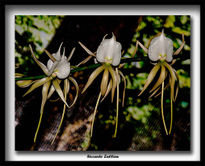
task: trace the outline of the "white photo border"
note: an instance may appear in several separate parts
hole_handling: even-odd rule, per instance
[[[200,113],[201,110],[200,105],[200,62],[201,48],[200,44],[201,35],[200,28],[201,26],[200,5],[111,5],[113,6],[105,5],[87,5],[83,6],[77,5],[27,5],[6,5],[5,8],[5,47],[6,73],[6,78],[5,82],[6,88],[6,98],[5,113],[6,117],[5,122],[8,124],[5,124],[5,160],[8,161],[200,161],[201,130]],[[191,19],[191,152],[144,152],[110,151],[106,152],[102,151],[92,152],[43,152],[19,152],[15,151],[15,84],[15,60],[14,56],[15,50],[15,15],[190,15]],[[94,155],[92,154],[107,155],[114,155],[119,157],[117,158],[89,158],[88,155]]]

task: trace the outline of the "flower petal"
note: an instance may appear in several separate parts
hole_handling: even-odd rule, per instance
[[[69,107],[64,97],[63,93],[59,84],[56,78],[54,81],[53,79],[53,85],[57,92],[60,97],[64,103],[64,105],[65,103],[68,108],[69,108]]]
[[[112,79],[110,79],[109,84],[108,84],[106,92],[100,102],[102,102],[107,96],[111,90],[112,88]]]
[[[38,124],[34,138],[34,142],[35,144],[36,140],[40,126],[43,114],[44,108],[44,106],[46,102],[47,98],[48,90],[50,86],[50,81],[48,82],[43,85],[42,92],[42,100],[40,114],[39,123]]]
[[[31,80],[20,80],[15,83],[19,86],[19,87],[24,88],[29,86],[35,81]]]
[[[72,104],[69,106],[72,107],[76,102],[78,97],[79,91],[79,87],[75,79],[71,77],[67,78],[73,83],[76,89],[76,94]]]
[[[105,68],[102,79],[101,84],[101,89],[100,87],[102,96],[104,96],[105,93],[107,89],[108,81],[109,77],[109,73],[107,68]]]
[[[23,96],[24,97],[25,96],[40,86],[46,83],[51,80],[52,80],[52,77],[45,77],[47,78],[43,78],[39,80],[35,81],[35,82],[30,88]]]
[[[104,67],[105,66],[101,66],[99,67],[95,70],[93,72],[90,76],[82,92],[83,93],[84,93],[86,89],[90,86],[96,77],[103,71]]]
[[[142,90],[138,96],[140,96],[152,81],[157,73],[160,67],[160,63],[157,63],[153,68],[149,74],[145,84]]]
[[[164,66],[162,64],[161,66],[161,70],[160,75],[157,81],[153,87],[150,91],[150,93],[155,90],[158,86],[162,84],[162,81],[163,83],[166,77],[166,71]]]
[[[111,102],[113,102],[115,91],[117,84],[117,77],[115,73],[115,72],[111,66],[109,66],[108,69],[111,75],[112,79],[112,87],[111,98]]]
[[[33,58],[38,65],[43,71],[47,76],[49,76],[49,72],[47,68],[44,64],[39,61],[38,60],[34,54],[34,53],[32,49],[31,45],[29,45],[31,52]]]

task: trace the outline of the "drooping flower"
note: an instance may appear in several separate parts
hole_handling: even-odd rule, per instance
[[[171,62],[173,58],[173,41],[170,39],[166,37],[165,38],[164,31],[163,29],[162,32],[160,36],[156,37],[153,39],[152,40],[148,49],[148,55],[150,60],[155,61],[161,60],[162,61],[166,60],[167,62]]]
[[[122,47],[120,43],[116,41],[114,34],[112,34],[112,38],[108,39],[104,38],[108,35],[105,35],[97,50],[96,54],[93,53],[80,42],[79,43],[85,50],[90,56],[89,56],[78,65],[76,66],[78,66],[87,62],[87,61],[93,57],[97,59],[97,62],[101,63],[101,66],[94,70],[90,76],[82,92],[83,94],[87,89],[93,82],[100,73],[103,72],[102,80],[101,82],[100,91],[96,104],[93,117],[91,131],[91,137],[92,135],[94,121],[98,105],[101,99],[101,102],[105,99],[110,92],[111,90],[111,102],[113,102],[116,88],[117,90],[116,111],[116,117],[115,130],[114,137],[116,137],[117,132],[118,120],[119,100],[119,86],[121,79],[124,81],[124,86],[122,104],[124,106],[125,91],[126,85],[126,80],[123,74],[123,73],[118,69],[122,67],[120,66],[121,56],[121,51]]]
[[[162,30],[162,33],[158,36],[152,39],[151,41],[148,49],[142,44],[138,41],[136,43],[136,50],[138,46],[139,45],[148,55],[149,59],[153,61],[157,61],[157,62],[149,74],[147,79],[143,88],[138,96],[139,96],[144,92],[154,79],[160,69],[160,74],[158,79],[150,91],[151,94],[150,97],[155,96],[156,97],[161,94],[161,114],[166,134],[171,134],[173,118],[173,101],[175,101],[177,97],[178,93],[179,84],[179,80],[175,70],[170,66],[172,65],[176,62],[173,60],[173,55],[178,55],[184,46],[185,42],[184,40],[184,36],[182,33],[182,43],[180,47],[174,52],[173,49],[173,41],[165,36],[164,34],[164,30]],[[164,117],[163,108],[163,103],[164,89],[168,88],[170,86],[171,90],[170,92],[171,110],[170,127],[169,131],[168,133],[167,129]],[[168,84],[165,86],[164,84],[167,77],[168,75]],[[175,89],[175,84],[176,80],[178,83]],[[171,65],[168,63],[166,62],[171,62]]]
[[[115,34],[113,34],[111,39],[105,39],[105,36],[103,39],[97,50],[96,57],[97,61],[101,63],[105,63],[112,64],[114,66],[118,66],[120,64],[121,56],[121,51],[122,47],[120,43],[116,41],[116,39],[114,35]]]
[[[69,108],[73,106],[77,100],[79,89],[78,85],[74,78],[70,76],[70,65],[69,61],[71,58],[74,52],[75,48],[74,47],[68,58],[65,55],[65,48],[63,54],[60,53],[61,49],[62,43],[59,48],[57,52],[58,53],[51,54],[47,51],[45,51],[49,57],[50,58],[47,63],[47,66],[46,66],[36,58],[33,51],[31,46],[29,45],[31,52],[33,58],[40,68],[42,69],[46,76],[44,78],[37,80],[31,82],[30,80],[23,80],[17,81],[17,85],[21,87],[26,87],[32,84],[32,85],[28,91],[24,94],[24,96],[30,93],[34,90],[42,85],[43,85],[42,92],[42,100],[40,114],[39,122],[36,131],[34,138],[34,142],[36,142],[37,135],[39,130],[43,114],[44,108],[44,106],[46,102],[52,95],[55,91],[56,91],[59,96],[64,103],[64,106],[62,116],[58,129],[54,138],[52,142],[53,143],[60,129],[64,116],[66,108],[66,107]],[[72,104],[69,106],[66,102],[70,87],[70,81],[73,83],[76,89],[76,94]],[[62,92],[60,85],[60,84],[63,80],[64,82],[64,89]]]

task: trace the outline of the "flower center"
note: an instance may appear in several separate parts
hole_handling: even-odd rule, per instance
[[[108,56],[105,57],[105,62],[108,63],[110,63],[111,65],[112,61],[112,57]]]
[[[165,54],[160,54],[159,57],[160,61],[164,61],[166,59],[167,55]]]

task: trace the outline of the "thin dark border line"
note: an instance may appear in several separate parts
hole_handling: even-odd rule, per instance
[[[198,3],[197,1],[197,5],[198,4],[200,4],[200,9],[201,9],[200,13],[201,21],[200,19],[201,27],[201,36],[203,36],[204,33],[203,33],[202,29],[204,29],[204,3]],[[1,156],[1,160],[3,159],[5,163],[5,139],[4,137],[0,137],[1,143],[4,147],[4,149],[1,148],[1,153],[4,150],[3,156]],[[4,23],[5,23],[5,6],[1,5],[1,16]],[[2,33],[4,37],[4,38],[1,38],[2,43],[0,47],[2,47],[2,49],[5,56],[5,46],[4,42],[5,40],[5,35]],[[204,128],[203,127],[203,122],[202,115],[204,114],[201,110],[201,140],[202,140],[202,132]],[[1,122],[5,124],[5,112],[3,112],[3,116],[1,116]],[[202,156],[202,152],[204,152],[201,147],[200,158],[201,156],[201,161],[204,161]],[[1,26],[1,31],[5,32],[5,30],[4,26]],[[200,43],[202,47],[203,40],[205,39],[201,38]],[[5,65],[4,63],[0,66],[5,69]],[[203,55],[203,48],[201,47],[201,55]],[[1,130],[2,128],[5,136],[5,126],[3,129],[1,126]],[[145,161],[148,162],[161,162],[159,161]],[[202,66],[202,57],[204,56],[201,56],[201,68]],[[182,161],[170,161],[173,162],[184,162]],[[17,161],[17,163],[20,163],[25,161]],[[202,141],[201,141],[202,148],[204,144]],[[14,161],[10,161],[7,163],[11,163]],[[197,163],[200,161],[192,161]],[[193,3],[190,3],[187,5],[192,4],[193,6]],[[43,162],[41,161],[34,161],[37,162]],[[56,162],[60,162],[58,161],[53,161]],[[97,161],[92,161],[95,162],[99,162]],[[202,77],[202,73],[201,71],[201,75]],[[137,162],[139,161],[135,161],[133,162]],[[186,161],[189,163],[191,162]],[[195,5],[196,5],[196,3],[194,3]],[[151,5],[153,4],[148,4]],[[175,4],[170,4],[173,5]],[[176,4],[179,5],[181,4]],[[5,74],[4,77],[5,79]],[[5,90],[4,93],[5,95]],[[3,106],[5,103],[4,101],[4,103]],[[202,107],[202,102],[201,105]],[[46,162],[48,161],[43,161]],[[165,161],[160,161],[163,162]],[[19,5],[18,3],[17,5]],[[161,3],[160,5],[162,5]],[[26,160],[25,162],[27,162]],[[63,160],[62,162],[64,162]],[[106,160],[105,162],[107,162]],[[140,160],[139,162],[141,162]],[[165,162],[167,162],[166,160]],[[140,4],[141,6],[141,3]],[[4,87],[4,84],[3,85]],[[1,101],[2,103],[2,100]]]

